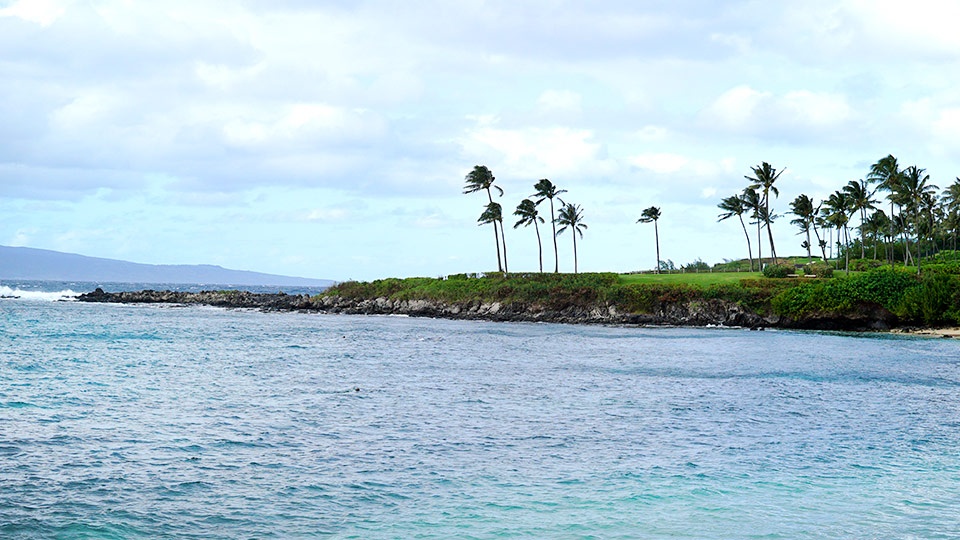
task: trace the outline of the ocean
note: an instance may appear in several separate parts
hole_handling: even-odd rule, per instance
[[[960,342],[891,335],[707,328],[632,328],[283,313],[192,307],[54,302],[64,284],[37,285],[33,290],[5,282],[0,312],[0,539],[517,538],[958,538],[960,520]]]

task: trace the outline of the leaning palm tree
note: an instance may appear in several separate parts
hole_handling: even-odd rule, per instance
[[[487,208],[494,203],[492,198],[491,187],[497,190],[501,197],[504,191],[498,186],[493,185],[495,178],[488,167],[480,165],[476,165],[473,170],[465,176],[465,185],[463,189],[463,194],[469,194],[484,190],[487,192],[489,202]],[[495,239],[497,250],[498,271],[502,272],[506,271],[506,266],[505,261],[506,257],[505,240],[503,248],[503,263],[501,259],[501,245],[500,234],[502,232],[502,220],[496,220],[488,222],[494,226]],[[498,223],[500,227],[500,231],[498,233]]]
[[[545,220],[539,216],[535,203],[529,199],[524,199],[518,206],[514,214],[520,217],[514,226],[514,230],[522,225],[525,226],[534,225],[538,244],[539,271],[543,273],[542,248],[541,238],[539,234],[538,223],[544,223]]]
[[[755,221],[750,221],[750,225],[757,224],[758,270],[762,271],[763,267],[762,254],[762,245],[761,226],[764,222],[759,218],[763,210],[762,199],[758,192],[752,188],[748,187],[743,190],[741,197],[747,209],[750,210],[750,219]]]
[[[879,184],[877,189],[889,192],[890,209],[888,237],[890,238],[889,249],[889,261],[892,267],[894,263],[894,252],[893,245],[895,218],[894,210],[895,194],[902,175],[897,159],[893,155],[888,155],[872,165],[867,177],[868,182],[875,182]]]
[[[849,272],[849,239],[848,228],[849,218],[852,213],[852,205],[849,197],[844,191],[838,190],[828,197],[828,200],[824,203],[825,219],[837,228],[839,237],[842,231],[842,244],[844,245],[845,265],[845,271]]]
[[[572,229],[573,242],[574,264],[574,274],[578,273],[577,246],[576,240],[577,236],[583,237],[583,230],[588,228],[586,224],[582,223],[583,212],[579,205],[568,203],[558,212],[557,223],[562,226],[557,230],[557,235],[561,234],[568,228]]]
[[[745,178],[751,182],[750,188],[755,189],[762,188],[763,194],[762,200],[767,217],[772,216],[769,203],[769,196],[771,192],[776,196],[780,194],[774,184],[784,170],[778,171],[767,162],[762,162],[761,165],[751,167],[755,177],[745,176]],[[770,221],[766,221],[766,225],[771,249],[771,254],[774,264],[778,263],[772,232],[770,225]]]
[[[499,223],[502,229],[502,208],[500,204],[495,202],[490,202],[485,208],[478,220],[478,224],[482,225],[492,224],[496,227]],[[506,253],[505,238],[503,238],[503,267],[499,270],[502,272],[507,272],[507,258]],[[498,242],[498,256],[500,249],[500,245]]]
[[[554,207],[553,198],[558,199],[562,205],[566,203],[558,196],[567,190],[558,190],[554,184],[548,179],[540,179],[534,186],[536,193],[530,196],[536,198],[535,204],[538,205],[545,200],[550,200],[550,213],[553,232],[553,240],[555,255],[555,273],[559,272],[559,264],[558,251],[556,239],[557,238],[556,219],[554,212]]]
[[[869,189],[869,183],[862,179],[858,181],[850,181],[843,189],[849,199],[850,207],[852,211],[859,214],[860,224],[861,259],[865,257],[865,237],[864,224],[867,220],[867,211],[875,209],[874,205],[877,201],[873,198],[874,192]]]
[[[806,239],[802,246],[807,250],[808,258],[812,258],[810,231],[814,224],[815,212],[812,199],[805,194],[801,194],[794,199],[791,203],[791,213],[798,217],[790,221],[791,224],[798,226],[800,234],[806,234]]]
[[[913,223],[917,236],[917,253],[916,260],[918,275],[921,268],[920,256],[922,235],[921,228],[924,210],[932,205],[938,186],[929,183],[930,176],[925,173],[925,169],[911,166],[904,170],[900,185],[902,194],[905,198],[905,205],[910,215],[913,219]],[[924,203],[930,201],[929,205]]]
[[[750,263],[750,271],[754,271],[754,267],[749,233],[747,231],[745,223],[743,219],[743,214],[749,211],[742,196],[737,195],[733,195],[722,200],[718,207],[725,212],[718,215],[718,222],[725,220],[735,215],[739,218],[741,224],[745,235],[748,249],[748,255]]]
[[[657,222],[661,216],[660,208],[652,206],[642,211],[640,218],[637,221],[637,223],[648,223],[653,222],[655,227],[656,264],[656,268],[655,273],[660,274],[660,260],[659,243]]]

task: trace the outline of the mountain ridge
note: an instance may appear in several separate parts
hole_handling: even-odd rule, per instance
[[[155,265],[26,247],[0,246],[0,280],[34,280],[103,282],[168,283],[255,286],[300,286],[327,287],[335,284],[334,280],[297,277],[242,270],[234,270],[208,264],[186,265]]]

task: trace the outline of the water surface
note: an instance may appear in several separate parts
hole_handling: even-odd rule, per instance
[[[541,537],[567,538],[955,538],[960,526],[960,342],[906,337],[718,329],[649,329],[232,311],[198,307],[98,305],[1,300],[0,311],[0,538],[451,538]]]

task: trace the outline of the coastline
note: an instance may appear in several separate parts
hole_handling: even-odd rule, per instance
[[[258,309],[262,311],[293,311],[335,314],[376,315],[396,315],[463,320],[484,320],[498,322],[537,322],[633,326],[734,327],[753,329],[771,328],[848,331],[889,331],[897,327],[896,318],[886,310],[870,305],[842,314],[818,314],[799,319],[755,312],[734,301],[721,299],[679,299],[661,302],[649,313],[626,312],[613,303],[597,300],[585,303],[556,303],[552,297],[545,297],[539,302],[503,302],[474,299],[452,302],[423,299],[394,299],[386,296],[368,297],[347,297],[334,294],[314,296],[277,293],[252,293],[238,290],[186,292],[144,290],[132,292],[109,293],[99,289],[79,295],[75,301],[101,303],[151,303],[207,305],[231,309]],[[902,333],[940,332],[936,329],[904,329]],[[959,327],[954,336],[960,337]]]
[[[918,336],[934,338],[951,339],[956,339],[960,338],[960,327],[928,328],[923,328],[905,327],[903,328],[894,328],[889,331],[892,333],[897,334]]]

